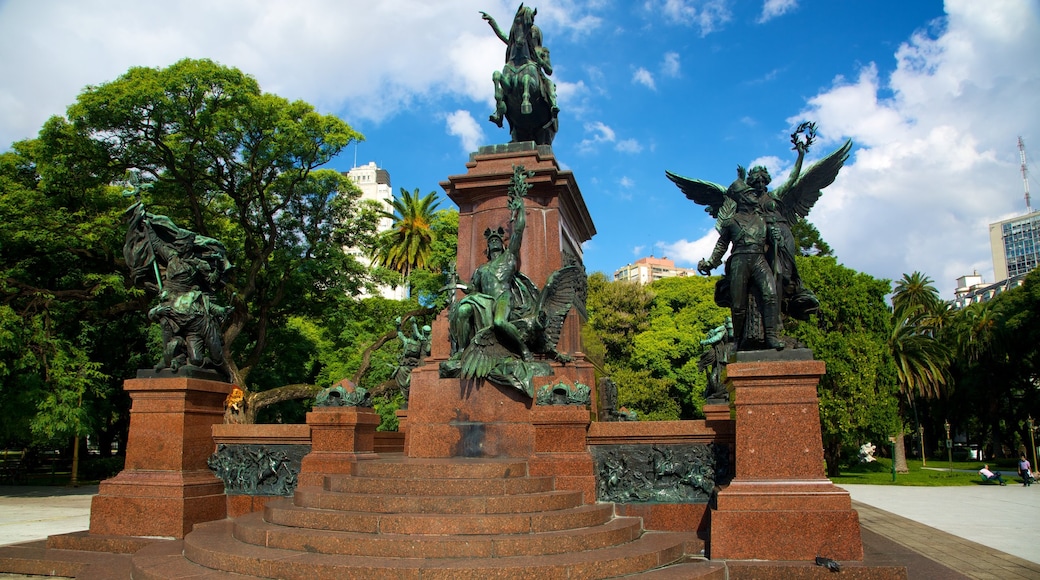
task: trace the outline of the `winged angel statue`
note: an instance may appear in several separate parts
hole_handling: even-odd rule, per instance
[[[525,179],[533,175],[520,166],[515,166],[509,190],[510,221],[512,232],[506,245],[504,227],[484,231],[488,261],[475,270],[470,284],[458,284],[448,288],[461,290],[467,295],[451,305],[449,312],[449,330],[453,355],[439,367],[442,378],[486,379],[493,383],[518,389],[532,398],[534,394],[533,377],[552,375],[548,362],[535,359],[535,355],[547,355],[560,362],[569,362],[570,357],[556,350],[565,317],[576,301],[585,299],[587,281],[583,267],[578,264],[569,264],[551,274],[541,291],[520,269],[520,250],[526,225],[524,198],[529,187]]]
[[[728,187],[706,181],[691,179],[666,171],[667,177],[677,185],[689,199],[700,205],[716,220],[716,230],[721,234],[711,257],[700,261],[697,270],[706,275],[721,264],[725,251],[730,250],[723,277],[716,286],[715,299],[719,306],[731,308],[736,350],[783,349],[785,345],[778,336],[781,323],[781,314],[804,320],[819,310],[819,302],[813,293],[803,285],[794,260],[799,251],[790,225],[806,217],[826,187],[834,182],[853,145],[850,140],[802,172],[802,162],[816,136],[815,123],[801,123],[791,135],[791,141],[798,156],[788,180],[776,190],[767,190],[771,179],[765,167],[755,166],[748,172],[738,166],[738,178]]]

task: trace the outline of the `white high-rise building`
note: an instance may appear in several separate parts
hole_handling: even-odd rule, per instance
[[[989,228],[995,280],[1000,281],[1030,273],[1040,262],[1040,211],[1036,211],[1023,215],[991,224]]]
[[[391,186],[390,173],[386,170],[378,167],[374,161],[362,166],[356,167],[345,173],[348,177],[362,193],[361,200],[369,200],[377,202],[386,211],[392,213],[393,192]],[[395,300],[401,300],[407,298],[407,288],[403,286],[389,287],[381,286],[378,293],[385,298]],[[380,218],[377,228],[378,233],[388,230],[392,227],[393,220],[389,218]],[[372,257],[361,256],[361,259],[367,263]]]

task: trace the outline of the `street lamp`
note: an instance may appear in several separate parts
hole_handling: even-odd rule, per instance
[[[950,425],[948,419],[944,421],[944,425],[946,436],[946,444],[948,451],[948,459],[949,467],[952,474],[952,443],[950,435]]]
[[[1030,414],[1027,418],[1030,436],[1033,459],[1032,469],[1036,470],[1040,469],[1037,465],[1037,450],[1035,442],[1034,433],[1034,420]]]

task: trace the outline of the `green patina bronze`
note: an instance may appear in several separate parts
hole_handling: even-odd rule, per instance
[[[704,396],[707,404],[719,404],[728,402],[729,396],[723,380],[723,371],[732,350],[734,336],[732,318],[727,316],[725,322],[711,331],[705,339],[700,341],[701,345],[707,347],[700,356],[698,362],[698,370],[707,373],[707,383]]]
[[[723,255],[730,250],[723,277],[716,286],[715,298],[717,305],[731,308],[735,350],[782,349],[787,345],[780,338],[781,314],[804,320],[819,310],[819,303],[814,294],[802,284],[794,260],[797,250],[790,224],[807,215],[826,187],[833,183],[851,150],[852,142],[847,140],[842,146],[802,172],[803,159],[815,137],[815,124],[803,122],[790,137],[798,156],[788,181],[774,191],[767,190],[771,179],[765,167],[757,166],[746,172],[742,166],[737,169],[738,178],[728,188],[716,183],[687,178],[666,171],[666,175],[694,202],[706,206],[706,211],[715,218],[720,237],[711,256],[698,262],[698,271],[706,275],[721,264]]]
[[[314,407],[372,407],[372,402],[366,389],[351,385],[349,389],[341,385],[338,385],[321,390],[315,397]]]
[[[539,405],[562,405],[587,406],[591,404],[591,388],[579,382],[571,385],[561,381],[555,384],[544,385],[537,391],[536,402]]]
[[[188,371],[195,369],[210,369],[228,377],[220,328],[232,308],[219,305],[215,300],[225,284],[232,266],[227,259],[227,251],[221,242],[179,227],[168,217],[147,212],[139,199],[124,212],[124,219],[129,223],[123,251],[126,262],[130,268],[133,283],[158,293],[158,304],[149,311],[148,317],[159,324],[162,331],[163,351],[162,359],[155,367],[156,372],[166,369],[176,373],[182,366]],[[131,180],[131,187],[123,195],[139,197],[141,191],[148,188]]]
[[[465,297],[451,304],[449,312],[449,330],[453,353],[449,360],[440,364],[440,376],[445,378],[486,379],[493,383],[518,389],[530,397],[534,397],[533,377],[551,375],[551,368],[545,360],[535,360],[535,355],[544,355],[561,362],[568,362],[570,357],[557,351],[556,347],[567,312],[586,295],[586,275],[580,264],[567,265],[551,274],[541,291],[520,269],[520,251],[526,226],[525,197],[529,186],[525,180],[532,175],[521,166],[515,166],[509,189],[510,230],[509,241],[505,243],[506,229],[502,227],[485,231],[487,261],[476,269],[469,284],[456,284],[451,289],[463,290]]]
[[[552,72],[549,50],[542,43],[541,31],[533,22],[538,10],[521,4],[516,13],[508,34],[503,33],[494,18],[482,11],[482,18],[489,23],[495,33],[507,46],[505,64],[502,70],[493,73],[496,109],[489,119],[501,128],[504,119],[509,123],[511,142],[532,141],[540,145],[551,145],[558,128],[558,109],[555,92],[555,85],[549,78]]]
[[[402,321],[399,316],[395,321],[398,326],[397,336],[401,343],[401,353],[398,360],[398,364],[391,377],[406,401],[408,400],[412,370],[421,365],[430,353],[430,342],[431,326],[425,325],[420,328],[413,318],[411,337],[405,334],[401,325]]]

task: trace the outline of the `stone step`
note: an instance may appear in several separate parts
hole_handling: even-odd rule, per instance
[[[591,527],[535,533],[480,535],[460,535],[418,536],[405,534],[377,534],[293,528],[265,522],[258,512],[234,519],[233,536],[244,543],[289,550],[359,556],[439,559],[443,558],[474,557],[489,558],[494,557],[546,555],[591,550],[624,544],[639,538],[642,532],[641,519],[628,517],[618,518]]]
[[[438,496],[465,496],[488,495],[497,496],[523,494],[552,491],[554,487],[553,478],[549,476],[496,478],[393,478],[340,475],[330,475],[325,477],[323,487],[328,491],[363,494]]]
[[[683,559],[684,544],[692,535],[667,532],[647,532],[633,542],[605,548],[551,555],[493,557],[489,558],[463,557],[448,559],[432,559],[335,555],[263,547],[238,541],[232,535],[234,524],[228,520],[198,524],[184,539],[184,557],[206,568],[246,575],[289,580],[319,580],[345,577],[355,579],[411,578],[426,580],[444,580],[498,578],[610,578],[655,569]]]
[[[149,545],[133,554],[129,574],[125,576],[134,580],[167,580],[172,579],[211,580],[242,580],[249,577],[234,573],[205,567],[190,561],[183,557],[183,540],[175,540]],[[123,578],[124,576],[109,575],[107,579]]]
[[[351,473],[356,476],[401,479],[492,479],[525,477],[529,474],[527,461],[513,458],[507,459],[467,458],[410,458],[402,456],[386,458],[382,457],[377,461],[356,461],[351,467]]]
[[[264,521],[278,525],[311,529],[369,533],[374,534],[457,535],[510,534],[545,532],[601,525],[611,519],[614,508],[613,504],[594,504],[543,512],[493,514],[475,513],[376,513],[321,509],[294,505],[290,499],[270,501],[264,509]]]
[[[575,490],[567,490],[536,492],[518,495],[412,496],[389,494],[330,492],[318,487],[298,487],[293,498],[295,505],[302,507],[375,513],[461,513],[480,514],[519,513],[565,509],[582,505],[582,492]]]

